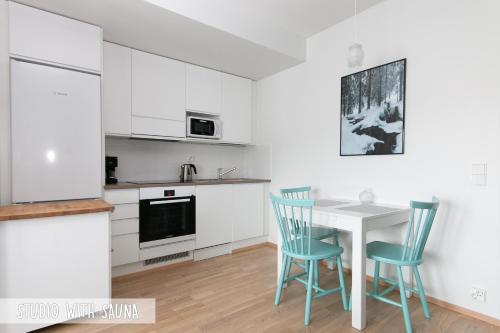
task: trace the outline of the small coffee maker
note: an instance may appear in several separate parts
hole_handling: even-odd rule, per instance
[[[116,177],[115,174],[115,169],[118,165],[118,158],[115,156],[106,156],[105,159],[105,168],[106,176],[105,181],[106,185],[112,184],[116,184],[118,182]]]

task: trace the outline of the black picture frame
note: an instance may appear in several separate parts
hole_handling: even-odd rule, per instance
[[[407,73],[406,69],[407,61],[406,57],[398,60],[343,76],[341,78],[340,119],[340,129],[339,152],[340,156],[369,156],[392,155],[401,155],[405,153],[405,136],[406,90],[406,79]],[[357,153],[347,153],[342,149],[345,138],[343,134],[343,125],[344,118],[349,119],[349,118],[345,113],[348,107],[344,104],[348,101],[345,99],[353,94],[346,96],[347,80],[352,80],[359,76],[361,81],[364,74],[367,75],[371,80],[373,73],[379,73],[376,75],[380,75],[381,69],[390,67],[397,63],[401,63],[402,68],[399,85],[401,99],[398,103],[402,103],[401,120],[401,132],[395,135],[393,139],[397,142],[397,136],[401,134],[401,147],[400,151],[388,151],[389,147],[393,147],[392,143],[388,145],[385,140],[383,143],[377,142],[373,144],[374,151],[361,152]],[[360,100],[361,102],[365,97],[362,92]],[[390,99],[388,113],[391,114]],[[393,110],[399,111],[396,107],[400,105],[396,105]],[[370,88],[370,100],[372,95],[371,90],[371,85]],[[388,87],[386,82],[384,90]],[[395,86],[392,82],[392,86],[391,90]],[[376,140],[380,140],[380,138],[373,138]],[[380,105],[378,105],[379,111],[380,113]],[[384,133],[389,134],[394,135],[394,133]],[[362,91],[362,82],[360,85]],[[362,101],[358,106],[363,104]],[[380,133],[380,130],[375,131]],[[387,90],[383,93],[386,94]]]

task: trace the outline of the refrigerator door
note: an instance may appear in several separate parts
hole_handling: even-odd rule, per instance
[[[101,197],[101,135],[100,94],[100,76],[20,61],[11,60],[11,114],[12,136],[12,202],[29,202],[77,199]]]

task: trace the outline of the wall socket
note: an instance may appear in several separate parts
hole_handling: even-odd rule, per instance
[[[476,300],[478,301],[485,302],[486,300],[486,290],[482,288],[477,287],[473,287],[471,290],[471,297]]]

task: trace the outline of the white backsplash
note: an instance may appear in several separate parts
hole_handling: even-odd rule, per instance
[[[118,157],[118,166],[116,170],[116,176],[120,182],[132,180],[178,180],[180,173],[180,165],[188,162],[190,155],[196,159],[192,163],[196,166],[198,173],[193,179],[212,178],[217,178],[217,168],[230,168],[236,166],[238,170],[227,177],[242,177],[246,175],[245,168],[245,160],[246,148],[240,146],[218,145],[185,143],[117,138],[106,137],[105,149],[106,155]]]

